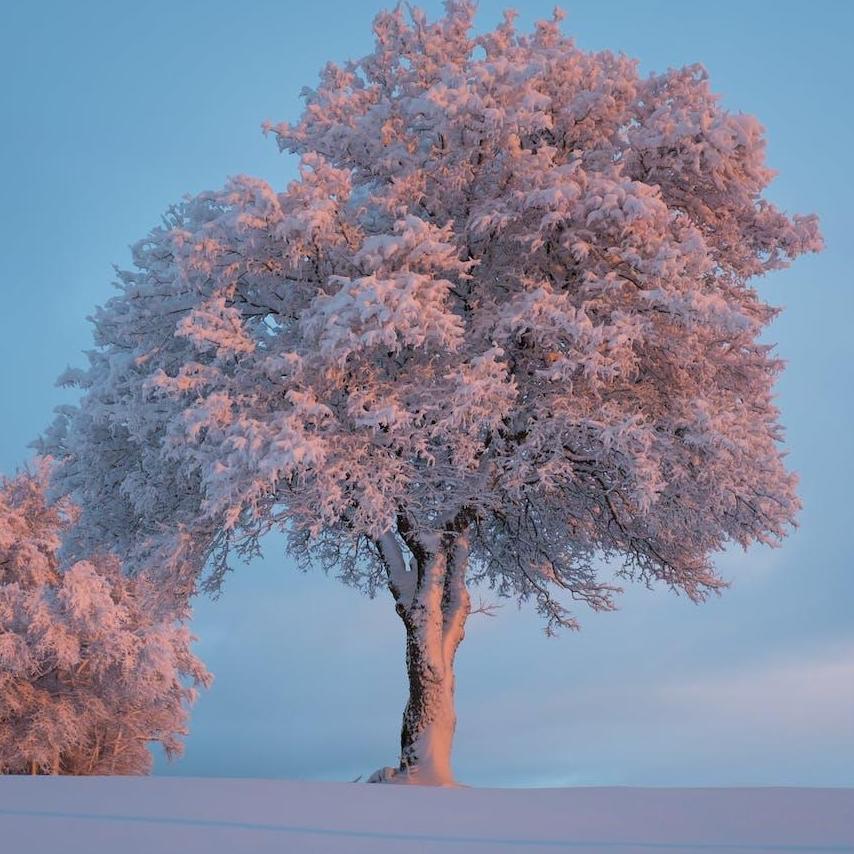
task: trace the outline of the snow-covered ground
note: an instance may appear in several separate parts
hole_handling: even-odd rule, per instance
[[[683,851],[772,852],[854,851],[854,789],[645,789],[637,788],[499,789],[444,789],[260,780],[180,778],[100,778],[0,777],[0,851],[61,854],[230,854],[234,852],[294,852],[298,854],[457,854],[463,852],[613,851],[618,852]]]

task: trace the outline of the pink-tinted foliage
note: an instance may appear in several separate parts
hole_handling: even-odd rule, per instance
[[[763,130],[754,118],[724,110],[699,65],[641,78],[635,62],[619,54],[583,52],[559,31],[559,14],[527,36],[515,32],[512,13],[491,33],[472,36],[473,2],[448,0],[445,16],[432,24],[417,10],[377,15],[375,51],[360,61],[326,66],[297,123],[269,126],[282,149],[301,156],[300,177],[280,192],[258,179],[237,176],[224,189],[185,200],[134,249],[134,269],[119,273],[119,294],[97,312],[90,366],[65,378],[83,389],[81,404],[64,410],[44,443],[61,461],[56,488],[83,506],[70,549],[110,548],[135,565],[159,569],[179,597],[192,591],[207,564],[207,586],[217,588],[232,552],[251,555],[270,528],[289,532],[292,554],[324,564],[369,593],[388,583],[404,620],[427,607],[429,586],[444,588],[441,608],[468,608],[467,596],[454,594],[456,573],[537,605],[549,629],[576,625],[567,598],[610,609],[616,589],[596,573],[600,558],[620,560],[624,578],[665,584],[699,601],[722,586],[710,557],[728,544],[778,543],[799,510],[794,476],[785,469],[772,388],[782,364],[759,336],[775,313],[752,287],[756,277],[822,245],[815,217],[786,216],[761,196],[773,173],[765,166]],[[461,637],[462,623],[447,610],[441,629]]]
[[[147,744],[158,741],[170,757],[182,752],[181,736],[186,732],[187,707],[195,700],[196,686],[209,684],[210,676],[190,649],[191,636],[185,627],[155,610],[153,592],[144,578],[125,578],[115,557],[96,557],[79,561],[61,572],[58,555],[61,538],[74,513],[67,500],[49,505],[44,496],[49,464],[42,460],[35,472],[0,482],[0,773],[123,774],[148,773],[152,759]]]

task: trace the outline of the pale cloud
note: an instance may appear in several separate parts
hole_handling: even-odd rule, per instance
[[[844,645],[833,645],[814,652],[809,656],[789,656],[725,672],[708,673],[697,679],[685,678],[662,685],[658,693],[661,702],[675,711],[700,711],[720,728],[736,725],[742,729],[751,729],[754,738],[766,732],[798,738],[807,736],[812,740],[853,743],[854,739],[854,642]]]

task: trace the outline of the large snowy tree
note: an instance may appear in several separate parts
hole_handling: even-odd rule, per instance
[[[163,613],[156,605],[158,598],[143,576],[131,580],[122,573],[117,559],[100,554],[61,570],[58,554],[63,533],[73,519],[74,509],[66,499],[49,506],[44,495],[49,465],[43,460],[34,471],[0,482],[0,773],[103,774],[137,774],[149,772],[153,759],[147,746],[157,741],[170,757],[181,753],[188,710],[196,695],[196,686],[208,684],[210,677],[190,649],[190,632],[169,612]]]
[[[485,36],[472,35],[473,2],[447,0],[445,17],[430,23],[418,10],[384,12],[375,18],[376,49],[360,61],[327,65],[298,123],[270,126],[281,149],[301,155],[300,176],[282,192],[255,178],[237,177],[224,189],[185,200],[134,249],[134,269],[119,273],[119,294],[97,311],[89,367],[65,376],[84,391],[79,406],[64,410],[44,445],[62,461],[57,486],[84,508],[70,550],[108,548],[135,566],[161,571],[164,591],[179,597],[219,585],[231,554],[251,556],[268,530],[287,531],[292,554],[370,593],[386,585],[405,628],[410,695],[404,714],[399,767],[380,776],[425,783],[450,783],[455,655],[469,612],[471,582],[535,604],[549,631],[576,624],[568,602],[610,609],[618,589],[596,570],[608,561],[624,579],[659,582],[698,601],[722,586],[710,557],[729,543],[779,542],[796,515],[795,476],[785,470],[772,385],[783,364],[759,335],[776,313],[754,291],[752,280],[822,246],[815,217],[786,216],[761,196],[773,173],[765,166],[763,130],[754,118],[724,110],[699,65],[642,78],[626,56],[582,51],[560,33],[558,13],[528,36],[516,33],[512,14]]]

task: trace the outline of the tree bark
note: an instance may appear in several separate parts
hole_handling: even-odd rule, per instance
[[[469,546],[467,534],[455,532],[439,539],[417,555],[417,575],[411,584],[398,578],[397,589],[413,589],[411,601],[395,594],[396,609],[404,624],[406,635],[406,666],[409,683],[409,696],[403,717],[400,760],[398,769],[385,769],[370,779],[426,785],[454,785],[451,754],[456,718],[454,706],[454,664],[456,652],[464,636],[465,622],[470,610],[470,600],[465,580]]]

